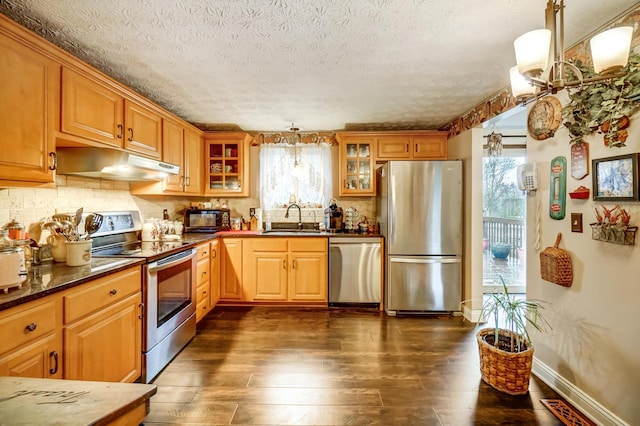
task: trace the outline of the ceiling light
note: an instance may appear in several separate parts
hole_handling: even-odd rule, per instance
[[[513,96],[525,102],[533,98],[532,95],[537,92],[538,97],[553,93],[564,88],[580,86],[622,76],[621,69],[627,64],[630,50],[630,45],[633,31],[632,27],[617,27],[599,34],[591,39],[591,48],[592,60],[595,71],[599,76],[587,79],[583,78],[581,71],[571,63],[564,60],[564,0],[548,0],[545,12],[546,29],[541,29],[528,32],[517,38],[514,42],[515,53],[517,62],[517,73],[512,69],[510,73]],[[548,73],[549,80],[542,78],[544,73]],[[571,79],[567,79],[567,72],[574,75]],[[524,87],[523,78],[529,88]],[[550,58],[552,62],[549,68]]]

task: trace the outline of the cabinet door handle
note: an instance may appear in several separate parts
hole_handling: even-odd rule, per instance
[[[113,289],[109,291],[110,295],[116,295],[117,293],[117,289]]]
[[[122,124],[118,124],[117,127],[118,131],[117,138],[122,140],[123,136],[124,129]]]
[[[50,358],[53,357],[54,361],[54,367],[49,370],[50,374],[55,374],[58,372],[59,360],[58,354],[57,351],[52,351],[50,354]]]
[[[49,166],[49,169],[52,170],[52,171],[57,169],[57,163],[58,159],[57,158],[57,154],[54,152],[50,152],[49,155],[50,158],[52,158],[52,165]]]
[[[132,128],[128,128],[129,136],[128,141],[133,141],[133,130]]]
[[[217,257],[217,250],[215,249],[213,249],[212,256],[210,257],[215,258]]]
[[[186,184],[186,186],[190,186],[190,178],[188,175],[185,180]]]
[[[409,143],[407,143],[406,146],[406,151],[409,152],[410,151],[409,147]]]
[[[286,269],[286,260],[283,260],[283,269]]]
[[[25,330],[31,332],[35,331],[37,327],[37,323],[34,323],[36,322],[28,324],[25,328]]]
[[[140,319],[144,318],[143,317],[144,307],[144,303],[140,303],[139,305],[140,311],[140,313],[138,317]]]

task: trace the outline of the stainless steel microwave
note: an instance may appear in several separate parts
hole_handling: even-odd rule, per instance
[[[185,211],[185,217],[184,221],[185,227],[185,232],[213,232],[230,230],[230,209],[209,209],[187,208]]]

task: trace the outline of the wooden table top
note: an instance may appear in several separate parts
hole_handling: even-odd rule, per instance
[[[28,424],[49,425],[91,425],[112,423],[143,404],[148,407],[149,398],[157,392],[156,385],[65,380],[10,377],[0,377],[0,425]]]

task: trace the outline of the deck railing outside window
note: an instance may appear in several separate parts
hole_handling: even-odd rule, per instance
[[[517,249],[524,249],[525,239],[525,226],[524,219],[513,219],[490,217],[483,217],[483,237],[488,243],[487,250],[493,244],[503,243],[511,246],[510,256],[517,256]]]

